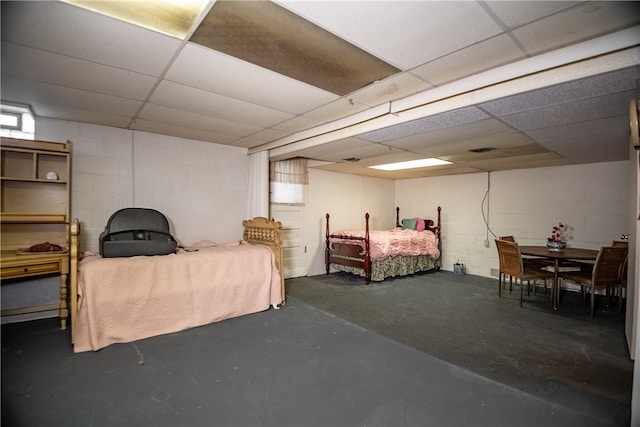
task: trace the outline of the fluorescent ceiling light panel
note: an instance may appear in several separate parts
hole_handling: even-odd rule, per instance
[[[370,168],[389,171],[401,170],[408,169],[437,166],[451,164],[452,162],[447,161],[436,158],[428,158],[422,159],[409,161],[386,164],[373,166],[369,166]]]
[[[208,4],[208,0],[170,0],[148,1],[127,0],[111,1],[79,0],[62,0],[67,3],[136,25],[174,37],[184,39],[190,31],[193,24]]]

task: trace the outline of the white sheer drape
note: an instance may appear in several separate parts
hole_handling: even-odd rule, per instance
[[[308,163],[306,158],[296,158],[295,159],[273,162],[270,169],[270,181],[287,184],[297,184],[308,185]]]
[[[263,151],[250,154],[249,173],[249,184],[248,213],[247,218],[262,217],[269,218],[269,155],[268,151]]]

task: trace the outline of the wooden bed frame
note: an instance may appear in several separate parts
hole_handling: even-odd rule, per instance
[[[273,251],[277,268],[280,273],[280,279],[282,302],[284,306],[285,300],[284,261],[281,230],[282,232],[282,223],[262,217],[257,217],[250,220],[244,220],[242,224],[244,228],[243,235],[243,240],[251,244],[265,245]],[[71,321],[72,343],[74,342],[78,312],[78,265],[80,258],[80,234],[81,228],[77,217],[72,223],[70,229],[70,272],[69,276],[70,286],[70,311]]]
[[[370,244],[369,213],[365,213],[365,224],[364,237],[345,236],[337,234],[330,234],[330,216],[328,212],[326,215],[326,242],[325,255],[326,273],[329,274],[331,264],[349,267],[363,270],[366,285],[370,283],[372,279],[373,264],[377,261],[371,259],[370,252]],[[425,219],[425,229],[434,233],[438,239],[438,249],[441,250],[441,207],[437,207],[437,223],[430,219]],[[399,207],[396,207],[396,227],[401,227],[400,218]],[[355,243],[341,242],[329,242],[333,238],[338,238],[344,240],[351,240]],[[440,263],[435,268],[439,270]]]

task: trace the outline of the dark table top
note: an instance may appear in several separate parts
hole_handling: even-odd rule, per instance
[[[555,259],[565,259],[588,260],[595,260],[599,252],[598,250],[566,247],[562,252],[551,251],[545,246],[519,246],[522,255],[526,255],[543,257]]]

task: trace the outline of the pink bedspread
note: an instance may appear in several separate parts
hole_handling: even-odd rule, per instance
[[[282,303],[280,278],[272,251],[267,246],[243,244],[199,248],[195,253],[181,250],[176,254],[160,256],[141,256],[126,258],[103,258],[97,255],[85,256],[79,264],[78,284],[79,310],[74,340],[74,352],[97,350],[113,343],[124,343],[163,334],[171,333],[229,318],[266,310],[270,305]]]
[[[396,228],[391,230],[378,230],[369,232],[371,259],[380,261],[392,256],[403,255],[407,256],[428,255],[435,259],[439,258],[440,254],[438,247],[438,239],[434,233],[430,231],[419,231]],[[342,230],[333,234],[337,235],[355,237],[364,237],[365,233],[364,230],[355,230]],[[337,237],[330,241],[341,241]],[[356,243],[356,241],[351,241],[347,240],[345,242]]]

